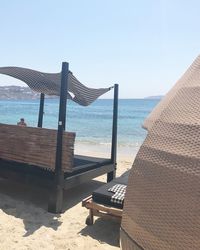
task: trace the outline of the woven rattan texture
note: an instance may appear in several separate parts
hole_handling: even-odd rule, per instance
[[[175,87],[175,93],[170,99],[164,100],[165,106],[162,106],[162,110],[148,129],[149,132],[135,159],[129,179],[125,201],[122,223],[122,227],[129,236],[143,248],[149,250],[200,250],[200,145],[200,58],[198,58],[188,72],[181,79],[178,84],[180,88]],[[130,249],[122,245],[123,250]],[[122,237],[127,237],[123,234]]]
[[[24,82],[33,90],[37,92],[42,93],[49,95],[55,95],[59,96],[60,94],[61,77],[61,73],[45,73],[37,71],[30,69],[18,67],[0,67],[0,74],[4,74],[15,78],[20,80]],[[90,104],[94,101],[100,96],[109,91],[112,88],[98,88],[100,89],[89,88],[84,85],[69,71],[68,78],[68,93],[67,98],[72,100],[77,103],[81,105],[86,106]]]
[[[39,167],[51,171],[55,170],[56,142],[57,144],[57,131],[52,129],[38,128],[27,127],[23,127],[11,125],[0,124],[0,158],[7,160],[15,161],[21,163],[25,163],[38,166]],[[63,144],[62,167],[63,172],[71,172],[73,169],[74,149],[75,133],[63,132]]]
[[[161,101],[154,109],[147,118],[144,122],[143,127],[149,130],[152,127],[154,122],[158,119],[163,110],[170,102],[176,95],[178,90],[179,91],[181,88],[188,87],[199,87],[200,71],[200,54],[188,69],[183,76],[179,79],[175,85],[167,94]]]
[[[123,246],[123,249],[130,250],[143,250],[140,246],[135,243],[123,230],[120,230],[121,239],[119,240],[121,240],[120,245]]]

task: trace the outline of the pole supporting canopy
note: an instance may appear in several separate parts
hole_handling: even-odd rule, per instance
[[[47,95],[53,95],[60,96],[61,77],[61,73],[45,73],[38,71],[30,69],[19,67],[0,67],[0,74],[8,75],[24,82],[33,90],[37,92],[46,94]],[[98,88],[100,89],[89,88],[84,85],[73,75],[70,70],[68,73],[68,89],[67,98],[72,100],[77,103],[83,106],[88,106],[93,102],[100,96],[109,91],[112,87],[106,88]]]

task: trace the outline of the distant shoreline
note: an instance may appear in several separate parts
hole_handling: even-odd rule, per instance
[[[33,91],[28,87],[16,86],[10,85],[12,86],[0,86],[0,100],[36,100],[40,99],[40,93],[37,93]],[[139,100],[144,100],[148,99],[153,100],[153,99],[157,100],[162,98],[164,96],[158,95],[154,96],[150,96],[142,98],[118,98],[121,100],[134,100],[132,99]],[[58,99],[58,97],[54,96],[46,96],[47,99]],[[100,98],[100,100],[109,100],[113,98],[111,98]]]

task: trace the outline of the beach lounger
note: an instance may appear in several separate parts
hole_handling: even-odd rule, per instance
[[[128,182],[129,172],[131,171],[127,171],[120,177],[119,177],[108,183],[103,185],[94,191],[91,196],[88,197],[82,201],[82,206],[87,208],[88,210],[89,208],[89,215],[86,219],[86,224],[88,225],[92,225],[94,221],[94,216],[100,217],[104,219],[109,219],[121,222],[123,208],[124,198],[126,186]],[[118,192],[114,192],[117,187],[118,191]],[[123,191],[119,193],[119,190]],[[111,190],[114,189],[114,191]]]

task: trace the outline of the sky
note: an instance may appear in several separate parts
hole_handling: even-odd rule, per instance
[[[89,87],[108,87],[118,82],[120,98],[142,98],[148,96],[166,94],[199,54],[200,42],[200,34],[199,30],[200,18],[199,12],[200,6],[200,0],[119,0],[29,0],[15,0],[11,1],[0,0],[0,66],[16,66],[30,68],[44,72],[59,72],[63,61],[69,62],[70,69],[81,82]],[[0,75],[0,86],[7,85],[25,85],[13,78]],[[104,97],[108,98],[112,97],[112,93],[108,93]]]

